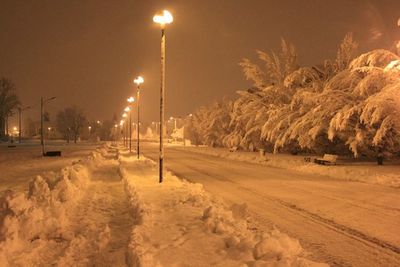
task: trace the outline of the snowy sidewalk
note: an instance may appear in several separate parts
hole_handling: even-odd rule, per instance
[[[129,235],[133,224],[133,220],[129,213],[129,204],[125,193],[123,184],[118,173],[118,161],[109,159],[98,164],[96,169],[91,173],[91,182],[85,195],[77,206],[74,212],[70,216],[73,220],[70,227],[76,238],[71,243],[64,255],[60,260],[61,265],[68,266],[94,265],[95,266],[126,266],[125,259],[129,241]],[[108,156],[116,158],[112,153]]]
[[[135,220],[136,225],[131,233],[130,250],[128,261],[133,266],[293,266],[326,266],[312,262],[303,258],[304,252],[298,241],[275,229],[269,233],[252,232],[247,225],[249,218],[245,204],[228,207],[220,200],[206,193],[201,185],[187,182],[167,173],[165,180],[162,184],[158,184],[157,167],[151,160],[143,158],[139,160],[133,157],[128,157],[121,153],[120,160],[120,171],[126,186],[130,199],[132,210],[136,215]]]
[[[28,195],[10,192],[1,200],[0,233],[0,266],[127,266],[125,262],[133,220],[129,212],[130,208],[127,196],[124,190],[124,185],[119,175],[118,162],[116,158],[116,150],[104,147],[93,152],[90,157],[71,166],[67,166],[59,172],[38,177],[30,183]]]

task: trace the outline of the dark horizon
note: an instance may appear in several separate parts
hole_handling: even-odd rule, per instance
[[[300,65],[315,65],[326,59],[334,59],[339,43],[347,32],[353,32],[355,40],[360,44],[359,53],[377,48],[392,49],[396,40],[400,40],[400,30],[397,26],[400,5],[400,1],[338,1],[327,3],[320,1],[232,1],[228,2],[204,1],[118,1],[118,4],[104,1],[3,1],[0,10],[0,58],[0,75],[12,80],[16,86],[23,105],[38,105],[41,95],[47,97],[57,96],[57,100],[47,105],[53,118],[58,110],[67,106],[75,105],[84,109],[90,120],[112,119],[113,114],[121,115],[127,97],[134,94],[132,79],[141,74],[145,79],[141,97],[142,121],[158,121],[159,85],[159,28],[152,21],[152,17],[158,10],[169,9],[174,16],[174,21],[167,29],[167,65],[166,116],[183,116],[190,113],[196,108],[225,96],[232,96],[236,90],[244,89],[251,85],[243,76],[238,63],[244,57],[256,60],[256,49],[267,51],[278,50],[281,36],[296,46]],[[39,117],[37,108],[28,113],[32,119]]]

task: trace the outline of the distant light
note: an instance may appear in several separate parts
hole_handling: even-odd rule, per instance
[[[124,120],[120,120],[120,126],[123,126],[124,122]]]
[[[118,126],[118,124],[115,124],[114,127],[117,128]]]
[[[97,124],[100,124],[100,122],[101,121],[97,120]]]
[[[127,114],[125,113],[121,116],[124,118],[128,117],[127,116]]]
[[[400,28],[400,19],[399,17],[397,24],[397,26],[399,26]]]
[[[134,78],[134,83],[138,85],[142,84],[144,81],[144,79],[140,76],[138,76],[135,80]]]
[[[130,107],[126,107],[124,110],[125,112],[129,112],[130,111]]]
[[[191,117],[194,115],[192,113],[188,115]]]
[[[91,128],[91,126],[88,126],[89,131]]]
[[[13,130],[16,131],[17,131],[17,127],[13,127]]]
[[[49,132],[51,129],[51,127],[48,127]]]
[[[168,11],[167,10],[163,10],[162,15],[161,14],[157,14],[153,17],[153,21],[163,26],[163,25],[168,24],[173,22],[173,18],[172,14]]]
[[[127,99],[127,100],[129,103],[133,103],[135,101],[134,96],[133,98],[132,96]]]

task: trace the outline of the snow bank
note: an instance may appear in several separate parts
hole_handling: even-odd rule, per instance
[[[135,219],[135,226],[131,233],[128,257],[129,264],[133,266],[278,266],[326,266],[328,265],[313,262],[304,258],[304,252],[298,241],[275,229],[268,233],[253,232],[248,228],[248,223],[251,219],[248,213],[246,204],[228,206],[220,199],[207,193],[200,184],[195,184],[182,180],[168,172],[165,176],[165,180],[162,184],[158,183],[157,167],[151,160],[144,158],[138,159],[120,154],[120,173],[129,197],[132,213]]]
[[[59,173],[51,172],[38,176],[29,183],[29,191],[27,195],[24,193],[16,193],[10,190],[7,191],[0,200],[0,266],[19,265],[23,266],[35,264],[39,257],[35,254],[39,253],[40,249],[49,242],[57,243],[57,240],[69,240],[74,237],[67,230],[67,224],[70,219],[67,215],[67,211],[73,208],[82,195],[89,182],[89,176],[91,168],[98,163],[101,156],[104,151],[104,146],[94,152],[85,159],[64,168]]]
[[[337,179],[362,182],[367,183],[376,184],[394,187],[400,187],[400,167],[388,165],[379,166],[373,163],[349,163],[345,165],[340,164],[332,166],[326,166],[318,165],[312,162],[304,162],[304,156],[297,156],[285,154],[273,154],[267,153],[266,156],[260,156],[259,153],[253,152],[246,152],[240,151],[234,152],[230,152],[226,149],[222,148],[196,147],[187,147],[185,148],[179,148],[195,152],[225,158],[275,167],[299,171],[304,173],[317,174]]]

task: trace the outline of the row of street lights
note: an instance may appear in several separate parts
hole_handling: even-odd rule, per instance
[[[153,18],[154,22],[160,25],[161,29],[161,66],[160,70],[161,74],[160,91],[160,106],[159,139],[160,146],[159,149],[159,182],[161,183],[163,180],[164,170],[163,172],[164,158],[164,143],[163,137],[164,127],[165,105],[165,72],[166,50],[166,37],[165,33],[166,25],[173,22],[173,18],[170,12],[163,10],[162,14],[156,14]],[[137,106],[137,158],[140,159],[140,107],[139,103],[140,99],[140,86],[145,80],[140,76],[133,81],[137,86],[136,96]],[[129,97],[128,100],[129,106],[125,109],[123,114],[123,118],[120,122],[120,126],[122,127],[128,115],[127,112],[129,112],[129,151],[131,152],[131,137],[132,132],[131,129],[132,121],[131,123],[132,104],[134,100],[133,97]],[[128,144],[124,141],[125,146]]]
[[[132,106],[134,101],[135,101],[134,97],[130,96],[131,97],[127,98],[128,105],[124,110],[120,124],[121,128],[125,123],[124,140],[124,145],[129,147],[129,151],[131,154],[132,150]],[[144,79],[140,76],[138,76],[134,81],[134,82],[137,86],[137,94],[136,98],[137,104],[137,157],[139,160],[140,156],[140,102],[140,86],[144,81]],[[129,115],[129,127],[127,125],[124,120],[128,120],[128,113]],[[126,137],[126,133],[128,132],[128,128],[129,130],[129,137]]]

